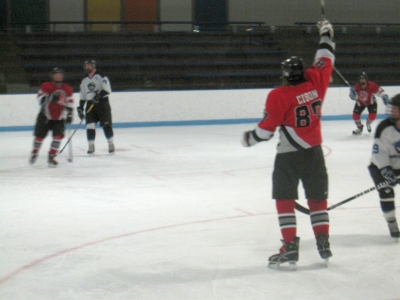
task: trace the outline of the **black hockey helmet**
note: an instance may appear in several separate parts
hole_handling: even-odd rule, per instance
[[[360,79],[365,79],[367,82],[368,78],[367,73],[365,72],[361,72],[358,77],[358,81],[362,80]]]
[[[89,59],[85,60],[85,61],[83,65],[84,70],[86,71],[86,64],[90,64],[94,67],[92,68],[96,68],[96,61],[92,59]]]
[[[388,109],[387,113],[391,115],[390,117],[392,121],[396,121],[400,119],[400,115],[399,117],[394,117],[392,114],[392,107],[397,107],[400,111],[400,94],[398,94],[394,96],[389,100],[387,107]]]
[[[61,73],[64,75],[64,73],[63,69],[56,67],[54,68],[53,68],[50,75],[53,76],[54,74]]]
[[[54,68],[53,68],[50,74],[50,76],[53,82],[58,83],[62,83],[64,79],[64,70],[60,68],[56,67]],[[53,79],[55,78],[53,76],[56,74],[62,74],[63,76],[61,81],[57,81]]]
[[[302,59],[296,56],[292,56],[281,63],[282,73],[282,77],[287,80],[289,84],[297,84],[304,81],[304,64]]]
[[[392,106],[395,106],[399,108],[400,110],[400,94],[398,94],[396,95],[389,100],[389,104]]]

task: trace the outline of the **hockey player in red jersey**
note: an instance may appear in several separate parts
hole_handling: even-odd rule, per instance
[[[45,82],[40,86],[37,99],[40,105],[40,111],[37,117],[34,133],[33,149],[31,153],[30,162],[32,165],[36,162],[42,143],[49,131],[52,131],[52,139],[53,137],[48,155],[48,162],[49,166],[54,167],[57,165],[57,161],[55,160],[61,141],[64,137],[65,123],[68,124],[72,123],[74,102],[73,97],[73,91],[71,87],[63,82],[64,78],[64,71],[58,68],[54,68],[51,73],[51,81]]]
[[[389,99],[388,94],[385,94],[383,89],[379,85],[372,81],[369,81],[366,72],[362,72],[358,77],[358,82],[354,86],[350,88],[350,93],[349,97],[353,100],[356,101],[353,112],[353,119],[357,128],[357,129],[353,131],[353,135],[359,135],[362,133],[364,125],[362,124],[361,117],[362,112],[367,108],[368,110],[368,117],[366,123],[367,131],[371,133],[371,123],[376,119],[377,111],[377,104],[375,96],[381,97],[386,106]]]
[[[245,132],[242,138],[242,146],[249,147],[263,141],[267,141],[272,138],[276,128],[280,127],[279,131],[280,135],[274,167],[272,196],[276,201],[276,205],[283,244],[278,254],[272,255],[269,259],[269,267],[278,267],[283,263],[288,262],[290,267],[295,268],[299,255],[299,239],[296,235],[295,199],[299,199],[297,188],[300,180],[302,181],[310,212],[311,222],[320,256],[326,260],[332,256],[329,241],[329,217],[327,208],[328,186],[328,177],[321,145],[322,141],[320,120],[321,116],[321,109],[327,89],[329,85],[334,63],[334,51],[335,45],[332,41],[334,33],[333,28],[329,21],[322,21],[317,24],[320,35],[320,41],[313,65],[304,71],[303,62],[299,57],[292,57],[282,62],[283,78],[284,82],[283,86],[272,90],[267,97],[264,117],[258,124],[254,130]]]

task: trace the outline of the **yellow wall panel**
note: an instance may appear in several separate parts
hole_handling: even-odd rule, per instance
[[[121,0],[87,0],[87,21],[121,21]],[[96,24],[91,26],[91,30],[104,31],[108,31],[119,30],[119,25],[113,24],[115,25],[109,24]]]

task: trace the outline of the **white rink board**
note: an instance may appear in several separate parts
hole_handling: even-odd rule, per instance
[[[212,90],[178,91],[132,92],[114,92],[110,97],[114,123],[155,122],[213,120],[238,120],[253,118],[262,118],[265,99],[271,89],[246,89],[244,90]],[[14,126],[33,126],[39,108],[36,98],[36,94],[24,94],[20,95],[0,95],[0,128]],[[348,97],[349,89],[333,87],[328,89],[323,110],[323,116],[351,116],[354,104]],[[400,87],[396,86],[383,87],[390,97],[400,92]],[[381,99],[378,99],[378,114],[386,113]],[[75,92],[74,97],[76,107],[79,102],[79,94]],[[74,124],[79,121],[75,111]]]

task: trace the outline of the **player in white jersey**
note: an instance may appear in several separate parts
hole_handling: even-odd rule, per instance
[[[86,116],[86,129],[88,144],[88,154],[93,154],[95,151],[95,142],[96,132],[95,127],[98,122],[103,129],[104,134],[108,142],[108,150],[110,154],[114,154],[115,150],[114,143],[114,135],[112,125],[112,120],[111,109],[108,96],[111,94],[111,87],[109,79],[105,76],[103,76],[97,72],[95,60],[86,60],[84,63],[84,69],[87,73],[87,75],[82,81],[80,87],[80,103],[77,109],[78,115],[82,120]]]
[[[399,229],[396,218],[395,207],[395,197],[394,188],[400,181],[400,98],[400,94],[398,94],[388,101],[391,106],[391,113],[390,117],[380,122],[375,133],[371,163],[369,167],[369,171],[379,194],[380,200],[380,204],[385,220],[387,221],[391,237],[396,238],[400,237]]]

